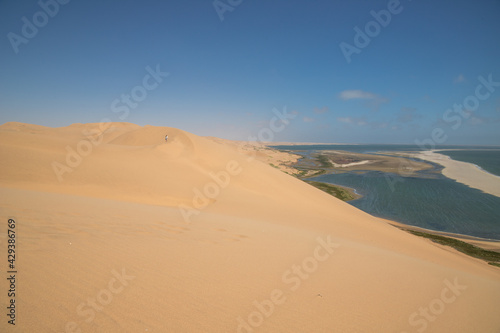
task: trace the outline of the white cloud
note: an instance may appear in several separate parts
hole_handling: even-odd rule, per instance
[[[360,90],[343,90],[339,95],[340,99],[344,100],[359,99],[376,99],[378,96],[375,94],[368,92],[367,92]]]
[[[314,119],[309,117],[303,117],[303,121],[306,122],[314,122]]]
[[[373,93],[360,90],[344,90],[339,94],[339,98],[343,100],[355,100],[359,99],[367,101],[365,105],[375,111],[378,111],[379,107],[383,104],[389,102],[389,99],[379,95]]]
[[[343,123],[352,124],[356,125],[361,126],[367,125],[368,123],[364,118],[352,117],[338,117],[337,120],[338,121]]]
[[[399,129],[399,125],[398,127],[390,127],[391,124],[388,122],[370,121],[365,119],[367,118],[363,117],[338,117],[337,120],[338,122],[357,126],[367,126],[372,129],[378,130],[383,129]]]

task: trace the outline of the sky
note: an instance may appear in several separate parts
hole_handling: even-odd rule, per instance
[[[494,0],[372,0],[215,0],[109,0],[105,1],[51,0],[0,0],[0,124],[15,121],[54,127],[67,126],[73,123],[94,123],[102,121],[123,121],[137,124],[176,127],[199,135],[241,140],[341,143],[393,143],[426,145],[443,144],[500,145],[500,0]]]

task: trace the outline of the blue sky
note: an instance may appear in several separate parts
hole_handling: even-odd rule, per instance
[[[244,140],[263,132],[275,115],[272,109],[289,112],[293,117],[282,130],[273,132],[274,141],[365,143],[395,143],[432,142],[446,144],[500,145],[500,83],[500,0],[403,0],[377,1],[219,0],[216,9],[212,0],[144,1],[81,1],[55,0],[29,1],[0,0],[0,122],[17,121],[56,127],[77,123],[98,122],[104,119],[152,125],[177,127],[197,134]],[[340,46],[348,44],[357,51],[346,57]],[[165,72],[156,82],[147,70]],[[453,110],[454,104],[465,104],[470,106]],[[123,95],[135,96],[127,105]],[[367,36],[356,35],[355,27]],[[378,23],[371,11],[381,16]],[[485,88],[483,80],[494,82]],[[32,24],[38,31],[29,30]]]

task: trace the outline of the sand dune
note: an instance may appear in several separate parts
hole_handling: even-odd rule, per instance
[[[173,128],[116,123],[110,124],[79,124],[61,128],[52,128],[8,122],[0,127],[0,167],[1,217],[4,227],[0,228],[1,254],[7,257],[6,224],[8,218],[16,219],[19,254],[16,304],[17,314],[16,328],[11,328],[5,315],[0,322],[0,332],[389,332],[500,332],[500,269],[408,234],[262,162],[239,148],[240,144],[204,138]],[[0,284],[0,304],[6,309],[8,281],[2,277]],[[164,134],[169,134],[169,143],[163,140]]]

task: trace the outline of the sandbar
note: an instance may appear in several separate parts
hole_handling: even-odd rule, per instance
[[[490,194],[500,197],[500,177],[487,172],[475,165],[471,163],[453,160],[448,156],[438,153],[434,150],[429,150],[416,153],[407,154],[410,156],[442,165],[444,168],[442,171],[443,175],[456,181]]]

